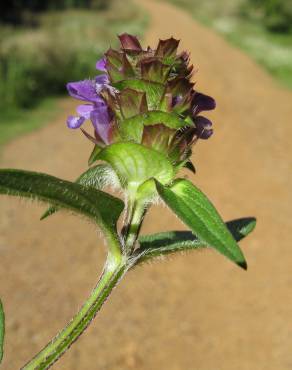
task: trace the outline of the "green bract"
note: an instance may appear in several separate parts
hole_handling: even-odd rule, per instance
[[[170,182],[174,175],[173,167],[167,157],[155,150],[146,147],[142,145],[129,142],[123,142],[110,145],[101,151],[98,158],[103,160],[109,163],[118,175],[122,184],[125,189],[130,188],[130,189],[137,188],[150,178],[155,178],[164,184]]]

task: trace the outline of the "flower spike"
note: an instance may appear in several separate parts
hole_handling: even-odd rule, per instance
[[[73,97],[86,103],[77,107],[78,116],[70,116],[67,121],[68,127],[73,128],[80,128],[85,120],[91,120],[94,130],[94,136],[106,146],[122,141],[130,141],[152,148],[164,154],[177,169],[192,155],[192,145],[199,139],[207,139],[213,134],[212,123],[208,119],[200,115],[201,112],[214,109],[216,105],[214,99],[209,96],[195,90],[191,77],[194,68],[190,63],[190,54],[186,51],[178,52],[179,40],[172,37],[159,41],[155,50],[148,46],[144,50],[136,36],[125,33],[119,36],[121,45],[119,49],[110,48],[96,64],[97,70],[103,73],[90,80],[69,83],[67,87],[69,94]]]

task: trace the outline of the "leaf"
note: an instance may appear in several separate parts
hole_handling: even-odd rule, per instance
[[[111,167],[105,164],[100,164],[90,168],[81,175],[75,182],[82,185],[100,190],[107,186],[114,180],[115,175]],[[40,220],[42,220],[55,213],[58,211],[58,207],[50,206],[41,217]]]
[[[165,88],[164,84],[159,83],[145,80],[141,79],[129,79],[113,83],[112,85],[120,91],[126,88],[134,89],[140,92],[145,92],[146,94],[148,106],[149,110],[154,110],[158,108],[161,99],[164,93]]]
[[[142,145],[130,142],[119,142],[111,145],[102,150],[98,158],[109,163],[114,170],[118,175],[121,182],[122,186],[126,185],[130,188],[136,188],[150,178],[155,178],[164,184],[169,182],[173,177],[174,171],[172,166],[166,156],[155,150],[146,147]]]
[[[0,364],[1,362],[3,357],[4,349],[4,344],[5,326],[5,317],[3,307],[3,305],[0,299]]]
[[[140,143],[142,139],[143,131],[144,126],[162,124],[172,129],[180,129],[186,126],[191,125],[179,117],[176,113],[169,113],[161,111],[149,111],[149,112],[142,114],[137,115],[126,119],[121,122],[120,130],[123,137],[127,140],[133,140]]]
[[[54,177],[46,174],[20,170],[8,169],[0,169],[0,193],[8,195],[20,196],[47,202],[57,207],[65,208],[76,212],[96,221],[101,226],[103,230],[112,233],[116,233],[116,223],[123,209],[124,205],[121,200],[101,191]]]
[[[144,235],[139,238],[140,247],[136,253],[142,256],[138,259],[138,263],[143,262],[152,258],[166,255],[172,253],[189,250],[206,248],[208,245],[195,236],[191,231],[171,231],[169,232],[165,232],[149,235]],[[226,225],[236,241],[239,241],[252,232],[256,224],[256,219],[251,217],[234,220],[227,222]]]
[[[159,194],[164,201],[185,224],[190,227],[193,233],[203,242],[221,253],[244,269],[247,269],[247,265],[244,256],[236,242],[226,227],[223,221],[213,205],[201,191],[188,180],[180,179],[175,181],[171,187],[167,187],[156,181],[156,187]]]

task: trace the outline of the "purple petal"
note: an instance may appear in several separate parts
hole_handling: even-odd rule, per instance
[[[96,75],[95,80],[96,84],[101,85],[105,85],[109,84],[109,79],[107,74],[102,74],[97,76]]]
[[[80,127],[84,122],[85,121],[85,117],[71,116],[69,116],[67,120],[67,126],[72,129],[76,129]]]
[[[201,139],[206,140],[211,137],[213,133],[213,129],[206,129],[201,133],[200,138]]]
[[[196,131],[196,135],[201,139],[207,139],[213,134],[213,130],[211,129],[212,123],[210,120],[202,116],[197,116],[195,120]]]
[[[95,90],[98,95],[102,90],[103,89],[109,85],[109,81],[108,76],[107,74],[101,74],[103,75],[96,76],[95,81]]]
[[[94,110],[94,106],[90,104],[85,104],[83,105],[79,105],[76,110],[78,114],[86,119],[89,119],[90,117],[90,113]]]
[[[195,119],[195,125],[197,129],[203,129],[210,128],[212,126],[212,122],[208,119],[205,117],[201,116],[197,116]]]
[[[71,82],[66,85],[67,87],[68,92],[72,97],[80,100],[94,102],[97,100],[98,96],[96,90],[95,81],[89,80],[83,80],[85,81]]]
[[[106,66],[106,58],[105,57],[101,58],[101,59],[97,61],[96,65],[96,69],[100,71],[105,72],[107,71]]]
[[[200,113],[202,111],[207,111],[215,109],[216,105],[216,104],[215,100],[211,97],[201,93],[197,92],[195,92],[192,101],[193,114],[196,115]]]
[[[97,109],[95,109],[92,111],[90,116],[91,120],[96,132],[107,145],[109,142],[110,120],[110,116],[109,111],[107,106],[102,106]]]

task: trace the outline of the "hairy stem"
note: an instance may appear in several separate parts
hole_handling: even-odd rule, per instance
[[[110,253],[107,260],[102,274],[96,286],[87,300],[81,309],[66,327],[54,338],[28,363],[21,369],[26,370],[45,370],[52,366],[78,338],[85,330],[93,319],[113,289],[117,284],[127,270],[127,264],[120,254],[120,258]]]
[[[145,207],[144,202],[136,200],[134,203],[132,210],[131,218],[129,223],[125,237],[125,245],[127,252],[131,255],[134,249],[136,241],[142,225],[142,222],[146,212],[146,208]]]

